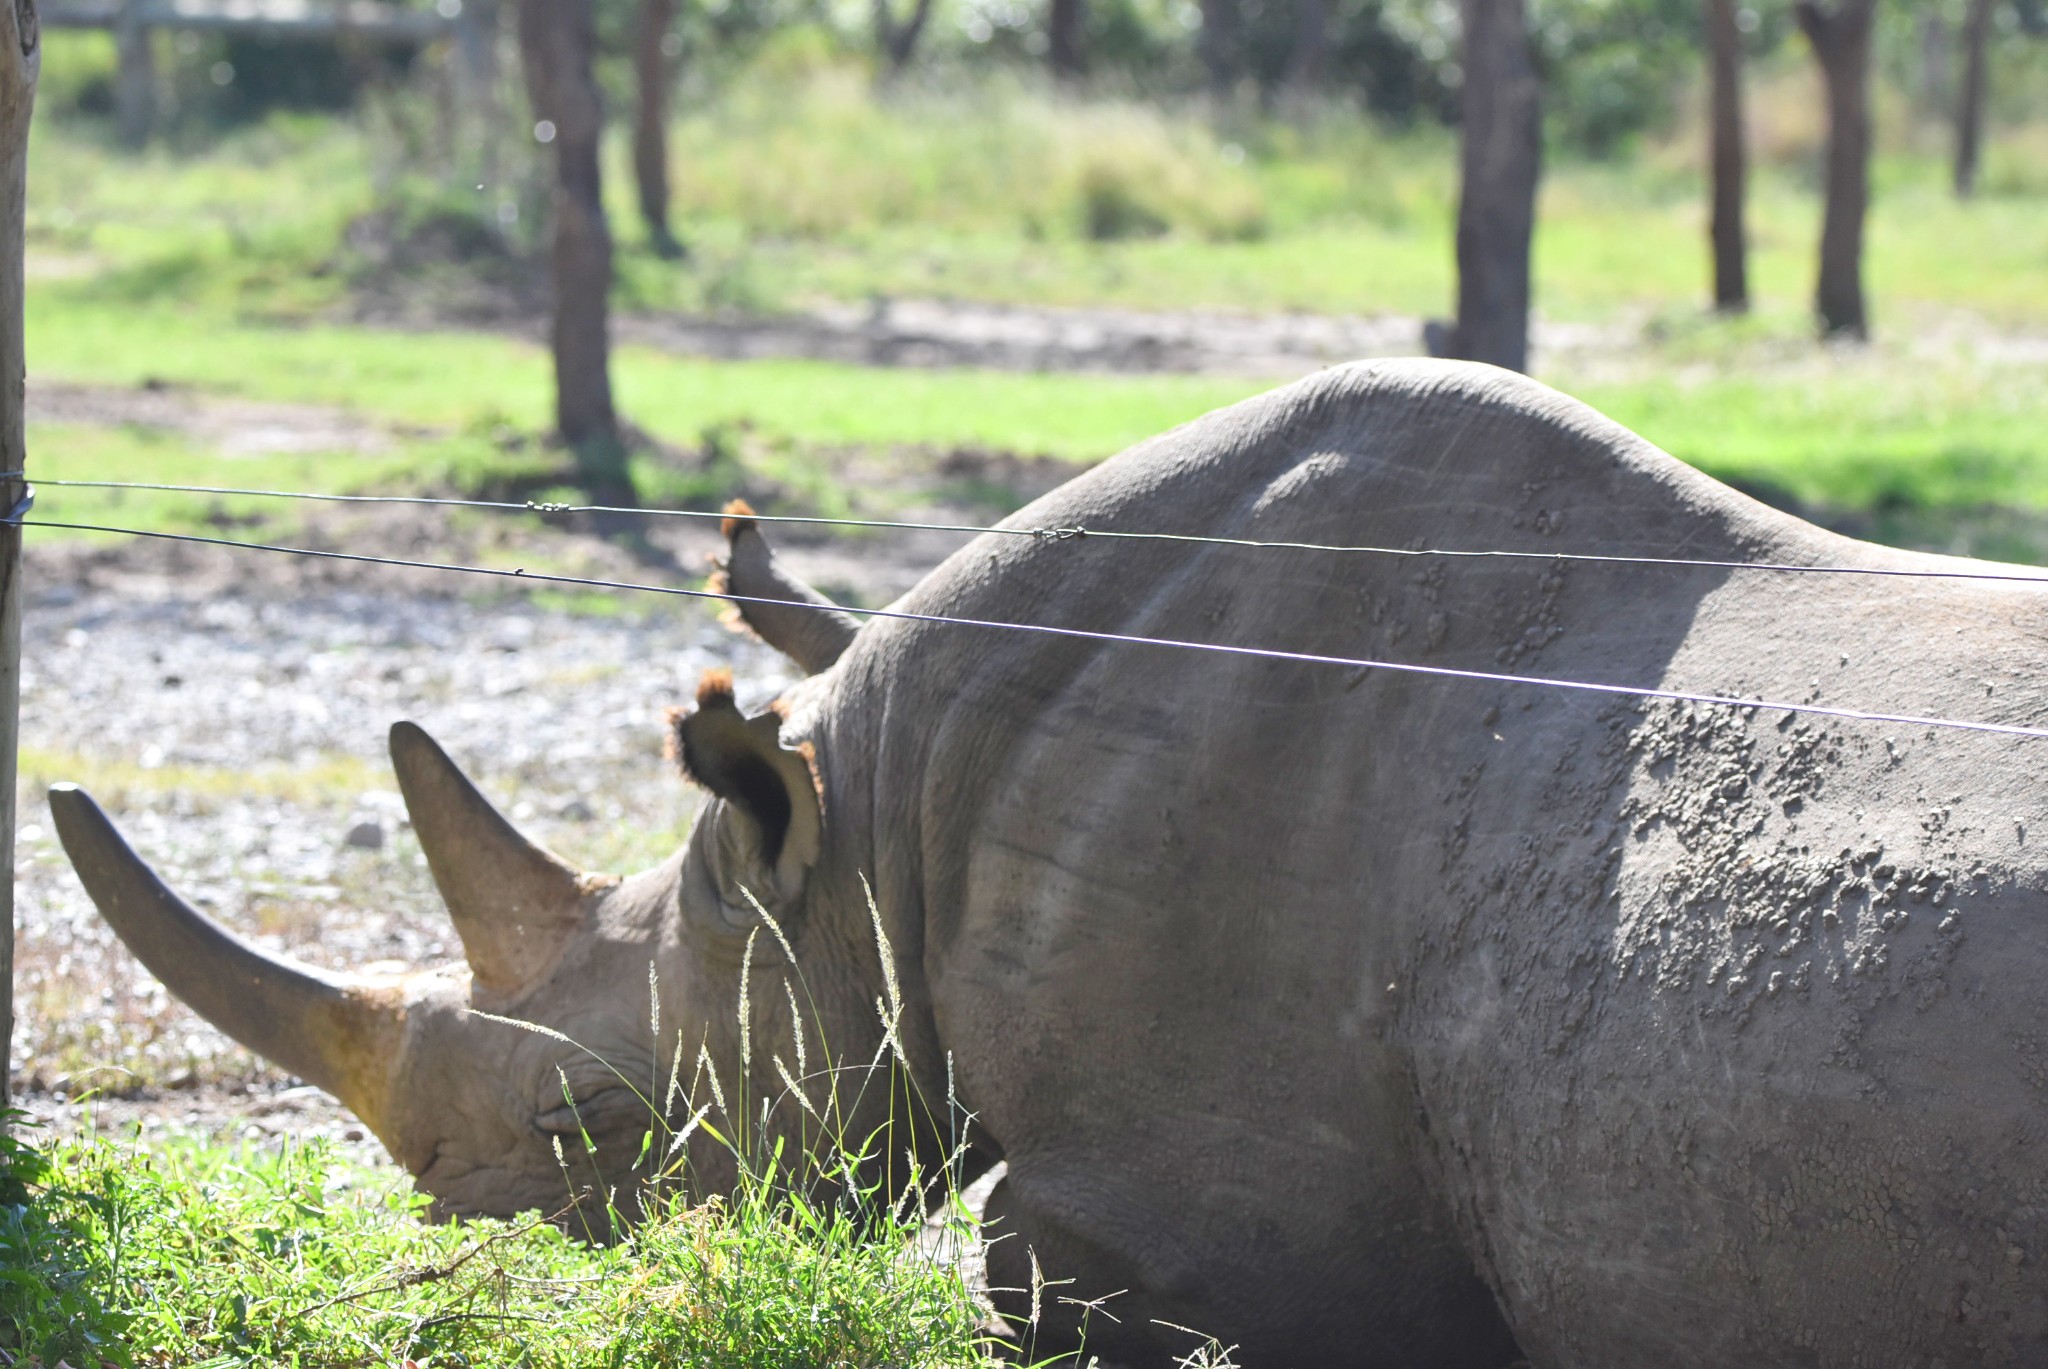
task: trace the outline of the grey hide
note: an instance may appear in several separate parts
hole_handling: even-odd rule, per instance
[[[735,989],[753,913],[738,888],[765,891],[843,1058],[867,1059],[883,987],[860,876],[869,877],[902,974],[904,1046],[926,1097],[944,1097],[948,1059],[982,1142],[978,1161],[1007,1160],[991,1264],[998,1284],[1027,1278],[1026,1247],[1078,1297],[1115,1293],[1094,1350],[1147,1366],[1189,1343],[1155,1319],[1214,1333],[1251,1369],[1337,1366],[1648,1369],[2048,1364],[2048,897],[2043,897],[2047,742],[882,619],[761,718],[743,724],[716,679],[676,730],[691,771],[719,796],[670,864],[616,885],[590,879],[580,912],[510,986],[437,970],[391,986],[408,1003],[378,1132],[450,1213],[551,1205],[562,1190],[546,1131],[564,1128],[556,1062],[583,1088],[608,1175],[625,1173],[643,1120],[560,1042],[466,1015],[469,1001],[557,1026],[643,1079],[655,1069],[642,987],[654,962],[667,1014],[736,1077]],[[1262,550],[1185,543],[983,536],[901,601],[919,612],[1996,721],[2048,725],[2042,669],[2048,590],[2034,585]],[[1934,569],[1971,566],[1831,536],[1711,482],[1572,400],[1479,365],[1406,361],[1345,366],[1204,418],[1119,456],[1018,513],[1010,522],[1288,540]],[[758,1096],[779,1091],[766,1061],[790,1054],[782,958],[759,937],[751,1003]],[[81,865],[115,860],[65,821]]]

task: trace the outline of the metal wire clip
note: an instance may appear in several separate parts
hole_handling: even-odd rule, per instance
[[[11,524],[18,525],[34,507],[36,495],[35,487],[28,484],[22,497],[0,520],[0,524]]]

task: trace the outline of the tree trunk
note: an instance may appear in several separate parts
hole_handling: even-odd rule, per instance
[[[1464,35],[1461,190],[1456,248],[1459,282],[1457,321],[1448,339],[1447,354],[1518,370],[1527,370],[1531,248],[1541,155],[1540,88],[1526,25],[1524,0],[1465,0],[1461,6]]]
[[[1715,307],[1722,312],[1737,313],[1748,310],[1744,216],[1746,165],[1741,82],[1741,39],[1736,18],[1736,0],[1707,0],[1707,32],[1711,72],[1711,238],[1713,259]]]
[[[1822,9],[1816,0],[1799,0],[1795,12],[1821,66],[1828,110],[1824,214],[1815,304],[1824,336],[1867,337],[1867,319],[1861,280],[1862,237],[1868,202],[1868,165],[1871,133],[1868,88],[1875,0],[1839,0],[1831,9]]]
[[[932,8],[932,0],[916,0],[910,16],[900,26],[896,23],[888,0],[874,0],[873,9],[878,45],[884,58],[884,81],[893,83],[907,69]]]
[[[672,32],[678,0],[642,0],[635,39],[637,102],[633,144],[633,159],[639,208],[654,252],[669,261],[685,256],[684,249],[671,230],[667,130],[669,100],[676,69]]]
[[[1965,58],[1963,75],[1957,99],[1954,174],[1954,190],[1958,198],[1967,199],[1973,196],[1978,169],[1986,99],[1988,47],[1994,0],[1971,0],[1964,35]]]
[[[1083,0],[1051,0],[1048,15],[1048,61],[1051,72],[1057,80],[1067,83],[1078,81],[1084,75],[1086,62],[1082,37]]]
[[[28,135],[40,64],[39,28],[35,0],[7,0],[0,4],[0,471],[17,472],[25,470],[24,403],[25,366],[23,245]],[[0,851],[6,854],[8,873],[0,888],[0,1030],[0,1107],[8,1101],[11,1083],[5,1061],[10,1060],[13,1025],[14,894],[13,876],[19,709],[21,598],[21,527],[9,524],[0,527]],[[0,476],[0,510],[17,509],[28,488],[23,475]]]
[[[500,147],[505,121],[500,99],[499,54],[500,13],[496,0],[467,0],[457,19],[454,32],[457,165],[475,176],[476,183],[488,188],[490,197],[500,196]]]
[[[1921,16],[1919,27],[1919,47],[1918,102],[1927,111],[1949,111],[1953,106],[1948,94],[1949,80],[1948,26],[1945,17],[1937,10],[1930,9]]]
[[[1240,19],[1238,0],[1200,0],[1201,27],[1198,42],[1199,55],[1207,71],[1211,94],[1218,100],[1227,99],[1235,89],[1240,75]]]
[[[536,136],[553,152],[557,176],[552,200],[553,354],[557,386],[556,411],[559,436],[573,450],[589,492],[603,503],[631,497],[609,379],[608,295],[612,279],[612,244],[602,204],[600,156],[603,111],[592,67],[595,39],[591,0],[520,0],[519,31],[523,67],[536,120]]]
[[[1298,0],[1297,29],[1284,77],[1284,85],[1296,96],[1308,95],[1323,85],[1328,39],[1329,0]]]
[[[146,146],[153,132],[156,117],[157,85],[151,31],[141,20],[142,0],[124,0],[114,20],[113,33],[116,56],[114,99],[117,137],[122,146],[136,151]]]

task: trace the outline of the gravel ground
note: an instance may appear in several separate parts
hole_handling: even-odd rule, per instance
[[[17,1094],[32,1112],[70,1127],[85,1121],[216,1132],[320,1131],[356,1143],[361,1128],[333,1103],[242,1050],[183,1007],[125,952],[84,895],[59,847],[42,799],[47,783],[71,778],[90,788],[159,871],[200,908],[273,950],[334,968],[443,962],[460,952],[409,828],[383,749],[388,725],[404,717],[424,724],[528,833],[594,869],[637,868],[674,849],[696,801],[661,756],[663,708],[688,698],[706,666],[732,664],[747,704],[763,702],[788,683],[787,664],[764,646],[719,627],[710,606],[687,602],[623,603],[613,616],[550,610],[521,595],[468,598],[423,575],[149,544],[94,548],[30,546],[21,722],[23,778],[17,852],[16,1030],[10,1064]],[[563,533],[547,554],[606,562],[610,548]]]

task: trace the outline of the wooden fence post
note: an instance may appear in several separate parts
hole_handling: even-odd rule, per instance
[[[25,391],[23,240],[29,124],[39,72],[40,46],[36,0],[7,0],[0,4],[0,471],[21,472],[25,467],[24,409]],[[5,922],[0,922],[0,1105],[8,1099],[13,1021],[14,887],[13,876],[18,725],[21,607],[21,528],[0,525],[0,846],[9,866],[0,887]],[[25,475],[0,477],[0,506],[17,508],[28,490]]]

